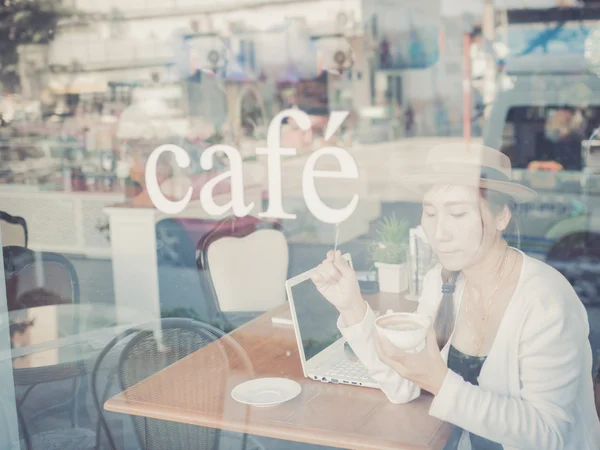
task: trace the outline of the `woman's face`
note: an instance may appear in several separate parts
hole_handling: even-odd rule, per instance
[[[482,200],[478,189],[466,186],[434,186],[424,195],[423,204],[422,225],[428,240],[439,260],[446,269],[453,271],[459,271],[477,263],[500,236],[498,229],[500,217],[491,213],[485,201]]]

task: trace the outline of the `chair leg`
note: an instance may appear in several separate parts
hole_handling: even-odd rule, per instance
[[[79,398],[81,385],[80,382],[79,377],[74,377],[73,382],[73,387],[74,395],[72,399],[71,415],[71,419],[72,427],[75,428],[78,426],[79,408]]]
[[[24,418],[22,414],[21,407],[21,405],[17,404],[16,410],[17,414],[17,419],[20,425],[21,431],[22,431],[27,450],[32,450],[31,436],[30,435]]]
[[[65,410],[63,408],[69,408],[69,415],[73,429],[79,425],[79,405],[85,402],[80,403],[81,397],[85,395],[85,390],[81,387],[82,384],[79,376],[77,376],[73,378],[73,395],[67,400],[61,403],[49,407],[37,412],[30,417],[31,421],[40,419],[47,416],[52,413]]]
[[[38,384],[33,384],[28,387],[23,395],[17,402],[17,406],[19,407],[23,404],[30,393],[37,385]]]

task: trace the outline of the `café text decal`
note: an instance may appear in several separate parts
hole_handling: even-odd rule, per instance
[[[359,197],[356,193],[344,208],[331,208],[322,201],[315,186],[315,178],[342,179],[358,179],[358,168],[351,154],[340,147],[328,146],[314,151],[307,160],[303,169],[302,188],[304,200],[310,212],[319,220],[325,223],[335,224],[340,223],[350,217],[357,207]],[[217,144],[205,149],[200,158],[201,168],[208,171],[212,169],[214,155],[219,152],[225,153],[229,161],[229,170],[211,179],[201,187],[200,201],[203,208],[209,215],[222,216],[231,210],[236,217],[246,217],[254,207],[254,203],[245,204],[241,153],[231,145]],[[276,115],[270,123],[267,135],[267,147],[255,148],[256,156],[267,156],[267,166],[269,202],[267,210],[257,214],[262,218],[285,219],[295,219],[297,215],[286,212],[283,207],[282,188],[281,158],[285,156],[294,156],[297,150],[293,148],[281,148],[280,137],[282,122],[286,117],[294,120],[299,128],[307,132],[311,127],[310,117],[300,109],[287,109]],[[171,201],[162,194],[157,177],[157,163],[160,155],[166,152],[172,152],[178,165],[182,168],[189,167],[191,160],[186,151],[177,145],[166,144],[156,148],[151,154],[145,167],[145,179],[149,196],[156,208],[166,214],[176,214],[184,210],[191,200],[193,190],[190,186],[183,198],[177,201]],[[218,205],[214,200],[213,192],[216,185],[226,179],[230,179],[231,193],[231,201],[223,205]],[[348,115],[347,111],[334,111],[330,114],[324,140],[329,140],[341,125]],[[326,155],[336,157],[340,165],[340,171],[323,171],[315,169],[318,159]]]

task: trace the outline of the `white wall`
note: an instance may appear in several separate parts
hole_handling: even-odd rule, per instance
[[[30,240],[28,247],[36,251],[50,251],[69,254],[78,254],[90,257],[110,257],[110,245],[103,233],[97,230],[97,225],[106,219],[103,210],[106,206],[125,202],[124,194],[110,193],[86,193],[36,192],[15,191],[14,186],[12,190],[0,193],[0,204],[3,210],[9,211],[14,215],[23,217],[28,225]],[[2,298],[0,292],[0,320],[2,311]],[[0,335],[0,351],[2,337]]]
[[[118,9],[122,11],[135,11],[146,10],[149,8],[160,8],[164,10],[176,7],[205,7],[214,5],[214,1],[210,0],[128,0],[126,3],[119,0],[106,0],[102,1],[92,0],[74,0],[75,7],[80,10],[92,12],[107,12],[113,9]],[[221,0],[220,4],[226,4],[227,0]]]
[[[95,0],[76,0],[76,8],[86,11],[101,11],[109,14],[112,8],[118,7],[123,16],[133,17],[134,13],[142,13],[150,14],[154,9],[157,13],[155,17],[121,20],[117,22],[101,21],[94,23],[88,28],[63,28],[58,34],[50,49],[50,64],[58,64],[69,65],[74,59],[84,64],[104,64],[108,66],[123,62],[139,62],[163,58],[175,59],[175,42],[172,38],[182,31],[191,32],[194,20],[198,23],[200,32],[207,31],[210,27],[222,34],[229,32],[232,23],[240,22],[249,27],[264,29],[279,25],[283,25],[286,17],[296,17],[305,19],[309,27],[331,32],[342,30],[336,27],[335,20],[339,12],[343,11],[356,20],[360,20],[360,0],[347,0],[342,3],[338,0],[307,0],[303,2],[296,1],[287,5],[271,5],[253,9],[239,9],[229,12],[212,14],[210,19],[200,11],[208,6],[213,9],[217,3],[203,0],[176,0],[171,1],[135,0],[122,4],[114,0],[99,3]],[[223,8],[229,4],[240,6],[259,3],[255,0],[228,0],[218,3],[218,8]],[[267,36],[266,38],[256,37],[264,44],[270,42],[274,44],[282,40],[277,37]],[[269,49],[261,54],[285,57],[280,49]],[[190,12],[189,7],[197,7],[198,13]],[[292,49],[287,53],[298,53],[298,49]],[[169,16],[170,13],[180,14],[176,16]]]
[[[171,13],[180,10],[197,11],[198,21],[203,21],[202,13],[217,10],[214,18],[217,22],[221,18],[235,21],[245,19],[251,21],[257,13],[257,26],[270,19],[263,14],[267,12],[280,19],[289,16],[304,16],[315,22],[326,19],[335,18],[339,9],[360,11],[360,0],[305,0],[290,0],[289,4],[270,5],[264,0],[220,0],[216,2],[212,0],[130,0],[126,2],[119,0],[105,0],[101,2],[96,0],[74,0],[75,8],[83,11],[108,13],[115,9],[124,14],[137,14],[141,12],[148,14],[155,12]],[[230,8],[237,8],[234,12],[218,13],[218,12]],[[252,8],[244,11],[243,7]],[[188,14],[189,19],[195,18]],[[254,5],[262,5],[258,7]]]
[[[111,38],[102,35],[98,29],[93,29],[88,32],[64,32],[58,35],[54,42],[50,45],[49,58],[49,64],[61,64],[68,65],[75,59],[84,64],[98,64],[121,63],[135,61],[145,61],[154,59],[171,58],[174,52],[172,46],[167,42],[159,40],[137,39],[127,36],[116,38]]]

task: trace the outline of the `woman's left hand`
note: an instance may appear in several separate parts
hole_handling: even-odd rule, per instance
[[[439,350],[434,329],[430,325],[426,338],[426,344],[424,349],[417,353],[410,353],[397,348],[384,336],[378,335],[376,342],[376,347],[378,355],[381,361],[389,366],[397,372],[400,376],[413,382],[421,388],[435,395],[437,395],[442,385],[448,370]]]

